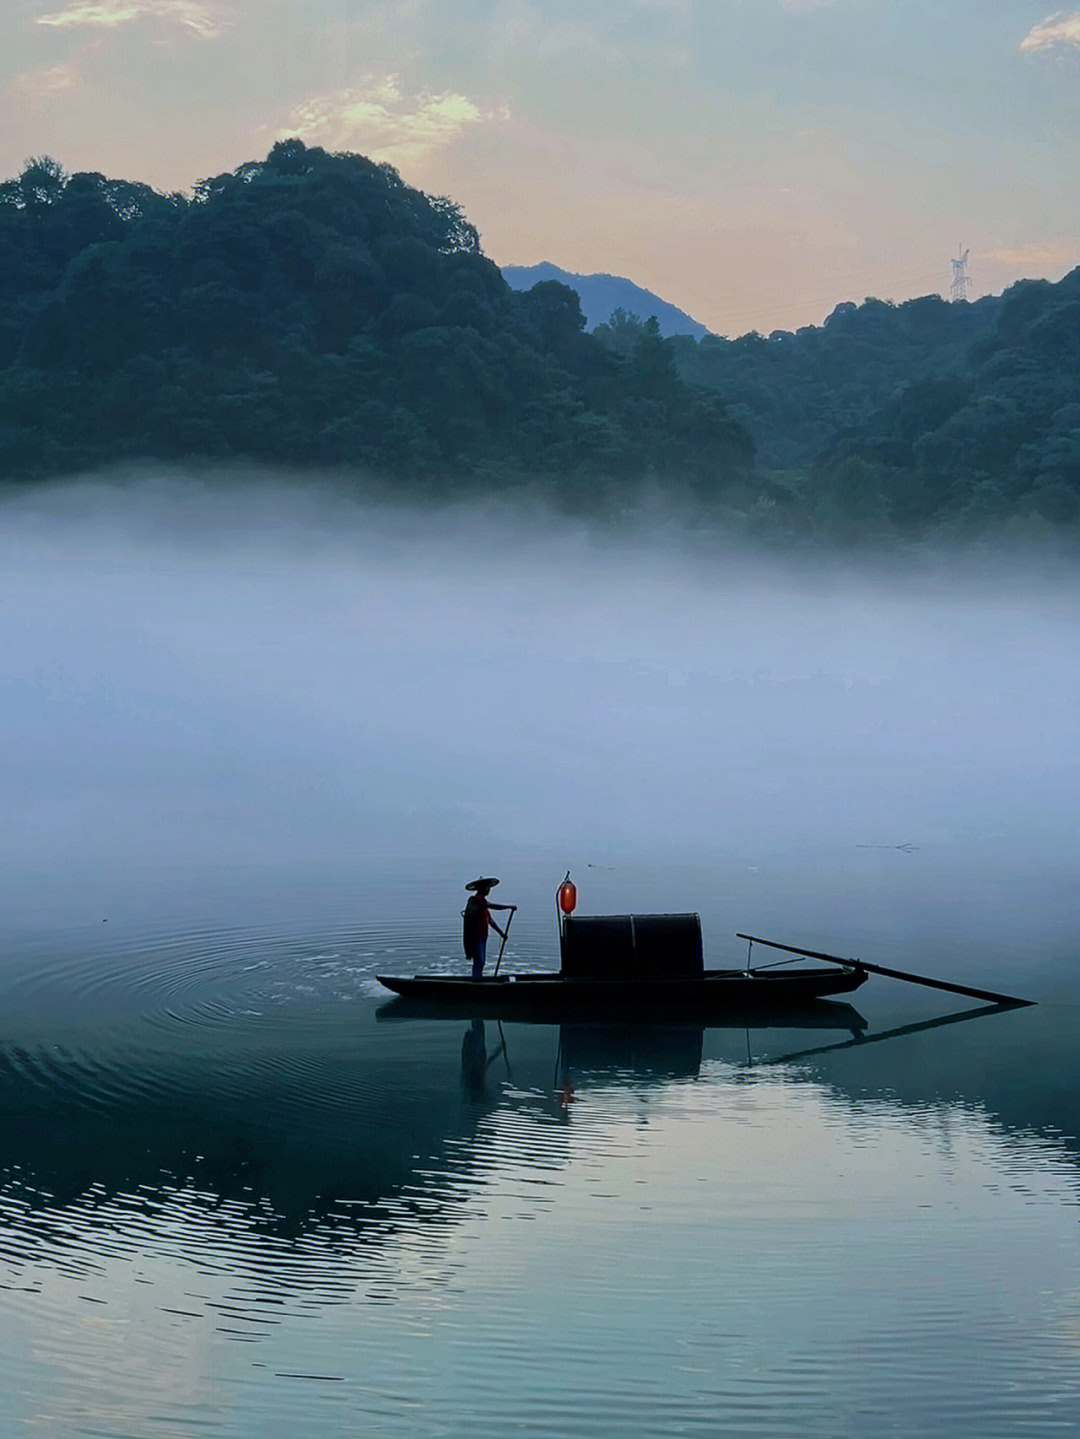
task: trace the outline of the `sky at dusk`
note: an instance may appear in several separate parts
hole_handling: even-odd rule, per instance
[[[570,271],[619,273],[659,294],[721,334],[818,324],[840,301],[874,296],[898,301],[950,287],[950,259],[969,246],[970,297],[997,292],[1020,277],[1059,278],[1080,260],[1080,10],[1055,10],[1037,0],[512,0],[7,0],[1,70],[0,178],[16,175],[29,155],[50,154],[68,170],[94,170],[173,191],[262,155],[285,136],[392,162],[409,184],[458,200],[499,264],[555,263]]]

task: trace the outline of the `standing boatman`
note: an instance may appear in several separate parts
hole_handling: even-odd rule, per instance
[[[489,927],[494,929],[505,941],[506,931],[496,923],[491,914],[493,910],[516,912],[516,906],[489,903],[488,896],[491,889],[499,884],[499,879],[491,877],[482,877],[465,885],[466,890],[471,892],[463,913],[463,940],[465,956],[472,963],[472,977],[475,981],[482,978],[486,955],[486,949]]]

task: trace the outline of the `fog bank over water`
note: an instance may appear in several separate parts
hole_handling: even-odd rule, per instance
[[[164,480],[120,487],[89,483],[27,493],[0,508],[0,682],[3,688],[3,916],[10,921],[27,903],[58,907],[89,878],[201,865],[361,867],[459,857],[464,868],[566,856],[566,863],[716,864],[745,875],[841,855],[853,880],[871,863],[992,862],[1075,890],[1080,599],[1074,583],[1013,567],[953,578],[883,575],[733,556],[664,533],[605,536],[537,509],[524,520],[482,504],[437,512],[354,504],[287,484],[222,491]]]

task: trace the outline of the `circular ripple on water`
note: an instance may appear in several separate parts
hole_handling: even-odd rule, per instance
[[[257,1030],[267,1025],[325,1023],[328,1015],[352,1003],[386,997],[374,975],[384,967],[431,968],[444,960],[445,937],[428,938],[403,922],[396,925],[285,930],[278,927],[223,927],[170,932],[144,932],[107,947],[100,941],[29,955],[5,974],[0,989],[6,1012],[21,1011],[60,1034],[106,1027],[130,1034],[141,1027]]]

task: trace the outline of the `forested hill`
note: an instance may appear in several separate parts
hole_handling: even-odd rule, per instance
[[[933,295],[897,305],[876,300],[840,305],[821,327],[725,340],[712,335],[697,343],[674,339],[681,376],[717,389],[753,436],[761,469],[781,481],[792,497],[787,520],[850,540],[876,537],[971,536],[1004,526],[1037,535],[1052,526],[1074,542],[1080,513],[1080,268],[1056,282],[1020,281],[1000,296],[952,305]]]
[[[577,294],[557,282],[511,290],[456,203],[411,189],[390,166],[289,141],[277,143],[266,158],[200,183],[186,196],[35,160],[0,188],[0,483],[16,484],[147,459],[252,461],[394,490],[411,499],[531,486],[574,508],[613,511],[633,506],[640,485],[735,531],[783,543],[887,543],[976,536],[1000,528],[1056,535],[1073,547],[1080,528],[1080,268],[1056,284],[1028,280],[968,306],[927,297],[899,305],[873,300],[839,306],[822,326],[737,339],[674,337],[621,311],[587,334]]]
[[[276,144],[266,159],[201,182],[188,197],[85,172],[68,176],[52,159],[30,161],[20,176],[0,185],[0,475],[17,482],[146,458],[246,459],[379,480],[410,495],[453,493],[530,481],[577,505],[598,504],[644,478],[697,505],[753,503],[753,447],[716,392],[679,379],[668,344],[648,325],[625,356],[586,333],[577,295],[553,282],[516,294],[505,282],[456,204],[409,188],[392,167],[287,141]]]

